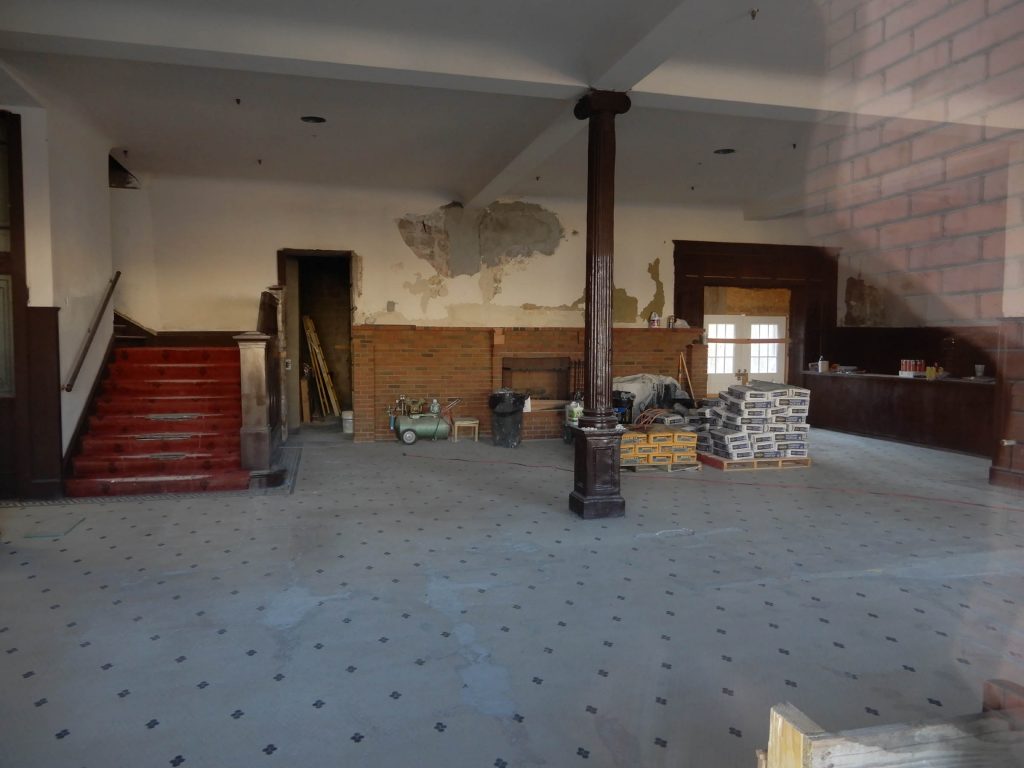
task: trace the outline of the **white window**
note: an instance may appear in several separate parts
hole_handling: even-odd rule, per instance
[[[735,352],[735,345],[730,343],[716,342],[710,342],[708,350],[708,374],[723,374],[732,372]],[[708,327],[708,339],[734,339],[736,326],[731,323],[711,323]]]
[[[773,374],[778,372],[778,360],[779,354],[778,343],[759,343],[755,342],[751,344],[750,357],[750,373],[755,374]],[[762,339],[779,339],[779,325],[770,323],[750,324],[751,340]]]

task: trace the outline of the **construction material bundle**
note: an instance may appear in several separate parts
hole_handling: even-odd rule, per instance
[[[621,442],[621,466],[662,465],[691,465],[697,463],[697,435],[694,431],[683,428],[660,425],[655,424],[643,430],[634,429],[624,433]]]
[[[715,400],[703,400],[698,408],[690,409],[686,417],[687,424],[698,433],[697,447],[700,452],[734,460],[762,459],[809,458],[809,428],[807,421],[810,399],[810,390],[772,382],[752,381],[747,385],[732,385]]]
[[[338,416],[341,412],[340,406],[329,369],[312,319],[308,316],[303,316],[302,320],[312,363],[312,368],[318,397],[324,416]]]

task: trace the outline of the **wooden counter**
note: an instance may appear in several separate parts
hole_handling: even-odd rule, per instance
[[[994,381],[975,381],[967,379],[944,379],[932,381],[877,374],[843,374],[802,372],[802,385],[812,392],[809,419],[811,426],[952,450],[988,457],[992,456],[995,450],[993,430],[995,389]]]

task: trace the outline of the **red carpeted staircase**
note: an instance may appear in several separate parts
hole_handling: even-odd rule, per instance
[[[81,438],[78,454],[72,460],[72,475],[64,482],[67,496],[97,496],[248,489],[250,472],[241,468],[239,432],[241,425],[239,350],[231,347],[136,347],[117,348],[89,417],[87,432]]]

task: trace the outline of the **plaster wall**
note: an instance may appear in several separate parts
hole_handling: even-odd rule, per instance
[[[108,186],[108,157],[111,141],[76,114],[57,105],[48,107],[50,202],[54,304],[58,307],[61,376],[65,381],[82,346],[113,270],[111,254],[110,201]],[[78,386],[71,392],[62,392],[63,449],[67,448],[90,391],[90,384],[98,374],[112,331],[112,310],[108,308],[81,371]]]
[[[156,328],[160,322],[160,293],[158,286],[156,255],[149,195],[139,189],[110,189],[112,258],[114,269],[123,271],[114,299],[115,308],[137,322],[148,328]]]
[[[398,221],[413,219],[421,230],[448,201],[433,195],[276,183],[167,177],[148,180],[127,206],[115,195],[113,226],[117,268],[151,270],[152,281],[126,282],[117,305],[139,307],[139,320],[159,330],[242,330],[255,324],[259,292],[277,280],[276,255],[279,248],[353,250],[354,323],[450,326],[510,326],[551,327],[583,325],[586,207],[582,200],[529,200],[529,206],[554,215],[562,231],[551,254],[525,247],[508,249],[506,259],[482,258],[477,269],[466,269],[463,253],[458,270],[439,269],[437,260],[418,256],[403,237]],[[653,308],[661,315],[672,314],[672,239],[678,238],[803,244],[807,240],[798,220],[746,221],[738,209],[619,206],[616,213],[616,284],[627,311],[616,313],[621,325],[640,324]]]

